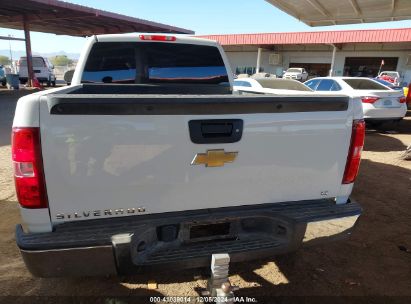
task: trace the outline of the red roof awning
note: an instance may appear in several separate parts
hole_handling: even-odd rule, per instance
[[[357,30],[335,31],[301,32],[279,33],[240,34],[196,36],[198,37],[217,41],[222,45],[275,45],[298,44],[332,44],[355,43],[368,43],[411,42],[411,28],[405,28],[401,29]]]

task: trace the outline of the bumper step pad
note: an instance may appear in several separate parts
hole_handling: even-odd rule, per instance
[[[175,249],[158,252],[148,255],[144,264],[148,264],[167,263],[180,260],[204,257],[211,257],[212,254],[217,253],[229,253],[248,252],[258,250],[275,248],[280,246],[283,244],[277,240],[269,239],[260,239],[258,240],[240,240],[228,241],[213,243],[212,246],[204,244],[200,244],[185,246]]]

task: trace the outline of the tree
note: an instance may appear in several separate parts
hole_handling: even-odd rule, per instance
[[[0,65],[7,65],[11,64],[11,59],[10,61],[9,57],[1,55],[0,56]]]
[[[55,66],[64,66],[72,64],[73,61],[65,55],[60,55],[50,58],[51,63]]]

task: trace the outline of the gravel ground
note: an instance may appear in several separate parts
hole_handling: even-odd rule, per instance
[[[397,302],[411,303],[411,162],[403,161],[399,158],[401,153],[411,142],[411,115],[399,124],[385,126],[378,130],[368,130],[360,173],[354,188],[353,197],[364,207],[364,213],[350,240],[301,249],[296,253],[264,260],[232,265],[230,281],[241,288],[235,295],[254,297],[261,303],[270,296],[406,296],[410,298],[396,298]],[[41,303],[51,302],[56,303],[61,298],[42,298],[46,296],[98,296],[109,299],[105,303],[128,303],[133,300],[129,296],[198,296],[198,289],[206,287],[205,270],[170,271],[166,273],[148,276],[143,275],[116,277],[43,279],[33,278],[25,268],[14,241],[14,226],[20,221],[11,172],[9,135],[16,97],[0,91],[0,204],[2,212],[0,223],[0,295],[7,296],[42,296]],[[155,280],[158,284],[158,289],[150,291],[147,287],[148,280]],[[18,302],[28,298],[0,298],[9,302]],[[355,297],[362,303],[369,303],[369,298]],[[146,297],[138,303],[149,302]],[[335,297],[332,303],[337,303]]]

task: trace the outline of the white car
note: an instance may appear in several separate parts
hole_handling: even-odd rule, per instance
[[[371,124],[380,124],[384,122],[395,121],[399,121],[405,116],[407,111],[406,100],[402,91],[394,90],[374,80],[368,78],[354,77],[323,77],[319,78],[314,78],[304,83],[307,86],[316,91],[340,92],[354,98],[357,97],[361,98],[364,116],[364,119]]]
[[[303,68],[290,68],[284,73],[283,78],[287,79],[291,79],[298,80],[302,82],[306,81],[308,78],[308,72]]]
[[[233,89],[234,92],[256,93],[273,94],[279,95],[300,94],[304,92],[310,93],[315,92],[302,83],[298,81],[294,80],[277,78],[243,78],[234,80]]]
[[[56,78],[53,70],[54,66],[49,62],[47,58],[42,57],[38,56],[33,56],[32,59],[33,71],[37,80],[41,83],[45,83],[49,86],[56,86]],[[27,59],[26,57],[21,57],[18,62],[18,68],[20,83],[25,84],[28,78]]]

